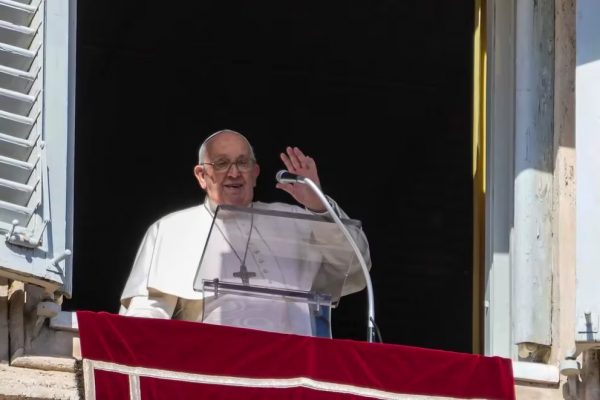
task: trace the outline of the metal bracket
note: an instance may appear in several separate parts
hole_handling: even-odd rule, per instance
[[[315,297],[315,311],[317,315],[319,315],[321,311],[321,298],[320,294],[316,294]]]
[[[598,328],[599,324],[598,323],[598,315],[594,314],[590,311],[586,311],[583,316],[580,316],[578,320],[578,333],[583,334],[594,333],[598,333],[599,329]]]
[[[47,226],[49,221],[43,221],[43,225],[35,237],[32,232],[25,231],[25,228],[19,227],[19,221],[15,219],[11,223],[11,228],[9,232],[5,235],[5,241],[10,244],[33,249],[38,248],[42,243],[41,237]],[[17,232],[17,228],[21,228],[19,232]]]
[[[56,271],[62,276],[64,276],[64,270],[60,267],[59,263],[64,260],[68,257],[72,255],[72,253],[70,249],[65,249],[64,251],[50,261],[50,265],[48,268],[49,272],[52,268]]]
[[[219,295],[219,280],[220,279],[216,278],[213,280],[214,288],[214,298],[217,299]]]
[[[599,325],[599,319],[598,314],[594,313],[590,311],[585,311],[583,315],[580,315],[577,321],[576,337],[576,341],[578,342],[595,343],[597,347],[600,343],[597,343],[598,339]]]

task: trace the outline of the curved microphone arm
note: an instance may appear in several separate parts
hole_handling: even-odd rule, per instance
[[[319,198],[335,222],[339,227],[351,245],[360,263],[366,283],[368,302],[367,342],[374,342],[375,336],[375,320],[374,297],[372,282],[368,268],[360,250],[349,232],[319,187],[313,181],[308,178],[284,171],[279,171],[276,177],[279,182],[286,183],[299,183],[308,185]]]

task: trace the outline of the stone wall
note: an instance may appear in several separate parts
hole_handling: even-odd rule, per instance
[[[83,383],[81,375],[79,340],[76,330],[66,327],[50,328],[50,319],[60,307],[61,298],[55,299],[40,288],[16,281],[0,278],[0,399],[83,399]]]

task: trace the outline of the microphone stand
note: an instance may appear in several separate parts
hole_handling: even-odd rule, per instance
[[[298,176],[294,183],[302,183],[308,185],[320,199],[335,222],[339,227],[351,245],[360,263],[366,283],[368,302],[368,313],[367,336],[367,341],[372,343],[375,339],[375,320],[374,297],[372,283],[367,265],[357,245],[347,229],[340,219],[319,187],[311,180],[309,178]]]

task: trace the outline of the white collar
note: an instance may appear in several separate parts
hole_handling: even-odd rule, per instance
[[[214,215],[216,211],[216,209],[218,205],[213,202],[208,196],[206,196],[204,202],[204,204],[206,208],[210,213],[212,215]],[[254,202],[251,202],[248,207],[252,208],[254,206]]]

